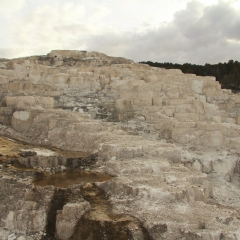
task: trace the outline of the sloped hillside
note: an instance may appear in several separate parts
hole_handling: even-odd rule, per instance
[[[233,94],[230,90],[223,90],[213,77],[201,77],[190,74],[184,74],[179,70],[170,70],[154,68],[122,58],[110,57],[102,53],[81,51],[55,50],[44,56],[37,56],[0,61],[0,134],[5,136],[43,147],[85,153],[86,159],[76,164],[76,158],[71,161],[61,156],[33,157],[18,160],[21,164],[50,174],[70,167],[77,169],[85,167],[84,162],[94,159],[90,166],[101,173],[111,174],[112,178],[106,181],[97,182],[92,186],[80,184],[65,190],[48,186],[33,186],[34,177],[27,174],[13,175],[4,164],[1,169],[0,196],[0,231],[4,237],[11,233],[20,239],[45,239],[51,225],[53,239],[97,239],[118,239],[148,239],[240,239],[240,201],[239,157],[240,145],[240,95]],[[95,188],[105,193],[113,215],[122,216],[121,227],[109,224],[105,218],[99,219],[90,212],[98,207],[91,205],[91,197],[96,195]],[[55,217],[49,223],[49,217],[53,211],[52,202],[56,202]],[[92,233],[87,224],[96,224]],[[16,195],[22,195],[21,200],[16,200]],[[63,226],[68,226],[64,231]]]

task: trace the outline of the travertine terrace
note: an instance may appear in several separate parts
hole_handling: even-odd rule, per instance
[[[224,90],[213,77],[200,77],[190,74],[184,74],[179,70],[170,70],[154,68],[125,59],[112,57],[96,52],[61,50],[55,50],[44,56],[34,56],[9,60],[0,58],[0,131],[1,135],[38,146],[53,147],[66,151],[83,152],[97,156],[95,167],[98,171],[105,172],[113,176],[110,180],[96,183],[97,187],[105,192],[112,207],[114,213],[136,219],[139,224],[128,227],[129,239],[188,239],[240,239],[240,189],[240,164],[239,160],[240,146],[240,95],[232,94],[230,90]],[[75,197],[64,203],[62,191],[51,186],[34,187],[30,176],[19,177],[2,170],[0,181],[0,238],[5,235],[10,239],[43,239],[49,223],[53,225],[56,239],[76,239],[81,236],[82,218],[92,208],[87,201],[82,198],[81,192],[76,185],[69,190]],[[55,156],[40,157],[36,156],[28,159],[19,159],[20,163],[29,167],[49,171],[67,167],[66,158]],[[53,223],[49,219],[53,199],[61,207]],[[110,239],[100,235],[98,239]],[[144,229],[145,234],[139,229]]]

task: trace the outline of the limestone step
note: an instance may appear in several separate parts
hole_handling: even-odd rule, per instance
[[[181,150],[174,145],[173,144],[169,144],[152,141],[147,140],[143,140],[139,137],[135,137],[135,141],[132,135],[131,138],[132,139],[129,143],[124,137],[125,141],[120,141],[118,140],[114,143],[108,142],[101,144],[98,150],[99,156],[103,161],[107,161],[113,159],[118,160],[125,159],[129,159],[138,157],[149,156],[165,158],[173,162],[179,162],[181,159]]]
[[[179,201],[202,201],[207,202],[209,197],[211,197],[211,189],[206,175],[201,173],[195,173],[183,166],[178,164],[170,164],[166,159],[158,158],[133,158],[135,159],[118,161],[114,160],[107,162],[106,167],[107,172],[117,174],[117,178],[111,181],[101,184],[104,189],[113,195],[118,198],[125,197],[129,198],[133,197],[140,198],[152,201],[166,202]],[[129,180],[129,176],[131,176],[131,180]]]

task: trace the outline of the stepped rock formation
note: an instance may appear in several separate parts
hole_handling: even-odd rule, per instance
[[[67,151],[79,151],[91,154],[99,154],[96,165],[101,171],[113,175],[110,180],[95,184],[107,194],[112,206],[114,214],[125,215],[138,220],[141,224],[134,223],[127,228],[129,239],[186,239],[204,239],[208,240],[219,239],[240,239],[240,177],[240,96],[223,89],[213,77],[199,77],[192,74],[184,74],[179,70],[170,70],[154,68],[122,58],[110,57],[102,53],[81,51],[55,50],[44,56],[35,56],[10,60],[0,59],[0,135],[41,146],[55,147]],[[82,216],[91,209],[87,201],[82,199],[77,187],[66,190],[72,197],[65,202],[62,192],[51,186],[43,187],[34,187],[31,179],[1,171],[0,188],[0,232],[9,231],[14,232],[12,239],[36,239],[43,239],[49,224],[56,228],[56,239],[77,239],[81,236],[80,230],[76,230],[79,223],[88,222],[91,217],[82,221]],[[20,163],[30,167],[40,167],[44,170],[63,166],[68,167],[67,162],[59,157],[49,156],[46,161],[40,157],[19,159]],[[58,206],[57,216],[49,222],[49,215],[53,206],[52,201]],[[148,234],[144,234],[139,229],[143,229]],[[98,239],[108,239],[103,236]]]

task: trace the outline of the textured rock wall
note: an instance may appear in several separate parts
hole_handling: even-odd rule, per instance
[[[124,121],[140,119],[147,124],[154,124],[155,129],[159,132],[159,138],[166,138],[182,144],[191,144],[195,146],[212,147],[223,147],[238,148],[239,123],[239,109],[240,97],[227,90],[221,90],[219,83],[213,77],[198,77],[194,75],[184,75],[178,70],[155,69],[145,65],[135,64],[129,60],[118,58],[112,58],[100,53],[92,52],[66,51],[53,51],[47,56],[25,58],[12,60],[6,63],[8,67],[0,69],[2,86],[1,91],[3,111],[0,120],[2,124],[10,124],[9,118],[13,108],[18,110],[23,109],[37,109],[61,108],[88,114],[95,119],[103,119],[107,121]]]
[[[190,74],[184,74],[179,70],[171,70],[152,68],[146,65],[136,64],[130,60],[111,57],[95,52],[59,50],[53,51],[46,56],[38,56],[2,61],[0,68],[0,112],[1,134],[36,144],[52,146],[67,150],[98,153],[98,167],[116,177],[108,181],[97,185],[107,193],[117,214],[128,214],[140,220],[153,239],[240,239],[239,224],[239,191],[240,95],[233,94],[228,90],[223,90],[213,77],[200,77]],[[58,239],[68,239],[74,230],[75,223],[71,225],[70,220],[81,221],[74,214],[78,211],[82,216],[84,203],[70,203],[63,206],[57,217]],[[17,210],[6,207],[9,196],[5,196],[1,206],[4,210],[2,226],[10,226],[17,231],[22,231],[15,218],[16,211],[28,212],[21,204],[13,204]],[[23,220],[27,230],[39,231],[42,229]],[[34,211],[41,211],[38,216],[48,211],[40,205]],[[60,230],[64,223],[70,225],[69,232]],[[7,182],[3,179],[1,192],[5,191]],[[50,167],[61,163],[54,158]],[[46,217],[41,217],[44,229]],[[32,214],[29,219],[35,219]],[[22,192],[23,199],[27,198]],[[16,179],[13,186],[17,185]]]
[[[0,227],[2,227],[20,234],[28,234],[35,233],[41,231],[45,231],[47,223],[47,217],[50,205],[50,202],[53,197],[54,192],[54,188],[50,186],[44,189],[39,187],[32,189],[31,183],[21,182],[21,179],[13,178],[10,176],[6,176],[1,178],[0,187],[1,194],[0,205],[0,216],[1,218]]]

